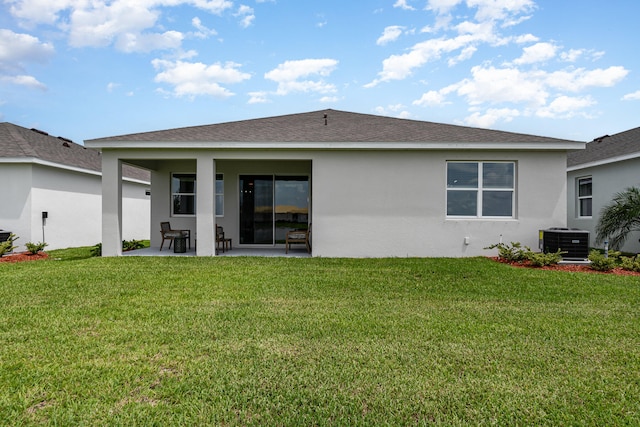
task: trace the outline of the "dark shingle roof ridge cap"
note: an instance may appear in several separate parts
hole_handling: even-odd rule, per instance
[[[333,115],[339,114],[338,117],[353,116],[363,119],[367,118],[398,123],[404,122],[417,126],[428,126],[442,130],[455,130],[466,135],[464,142],[482,142],[491,140],[490,135],[500,136],[495,142],[503,141],[508,142],[539,142],[584,143],[583,141],[579,141],[498,130],[473,127],[454,124],[439,123],[409,118],[402,118],[365,113],[359,113],[329,108],[325,109],[263,117],[245,119],[202,125],[189,126],[106,137],[85,140],[85,145],[91,146],[102,142],[113,141],[142,141],[167,142],[209,141],[201,136],[197,139],[189,138],[186,134],[200,130],[211,130],[260,123],[266,124],[299,117],[308,117],[318,113],[317,119],[320,124],[325,114],[330,127]],[[219,138],[214,140],[218,142],[246,141],[257,142],[260,138],[244,138]],[[304,137],[296,139],[285,139],[289,142],[315,141]],[[438,142],[461,141],[454,138],[444,138],[438,140]],[[421,142],[434,142],[432,137]],[[364,138],[372,143],[372,135]],[[379,139],[375,142],[391,141],[389,139]],[[263,142],[274,141],[274,139],[265,138]],[[404,142],[416,140],[415,136]],[[402,135],[396,141],[403,141]],[[360,141],[355,138],[347,141]],[[319,138],[316,142],[322,142]],[[475,134],[483,137],[473,136]]]

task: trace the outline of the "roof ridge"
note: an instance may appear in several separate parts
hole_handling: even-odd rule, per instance
[[[255,142],[259,143],[280,142],[462,142],[580,142],[565,139],[490,129],[476,128],[462,125],[439,123],[409,118],[403,118],[366,113],[359,113],[333,109],[323,109],[305,112],[208,124],[142,132],[85,140],[92,143],[112,141],[179,142]]]

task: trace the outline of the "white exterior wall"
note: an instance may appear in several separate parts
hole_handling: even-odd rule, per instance
[[[15,164],[0,164],[0,196],[0,229],[12,232],[19,238],[14,244],[23,247],[25,243],[30,241],[31,231],[31,214],[32,194],[31,190],[32,182],[31,164],[26,164],[17,163]]]
[[[538,246],[538,230],[554,226],[559,227],[566,226],[566,191],[565,172],[566,156],[557,152],[466,152],[425,151],[421,152],[380,152],[320,153],[315,156],[313,166],[313,256],[362,257],[429,257],[440,256],[453,257],[491,255],[484,248],[501,240],[505,242],[517,241],[534,249]],[[462,220],[446,218],[446,164],[447,160],[491,161],[507,160],[516,162],[516,218],[507,220]]]
[[[54,249],[94,245],[101,241],[101,191],[101,180],[99,176],[45,167],[34,166],[33,171],[32,205],[31,210],[31,233],[30,242],[41,242],[43,238],[42,211],[48,212],[48,218],[44,226],[44,241],[48,243],[47,249]]]
[[[632,159],[568,172],[567,176],[568,202],[567,210],[569,227],[590,231],[590,246],[603,248],[603,244],[595,245],[595,231],[600,217],[600,213],[604,206],[610,204],[615,194],[623,191],[627,188],[633,186],[640,187],[640,159]],[[589,218],[578,218],[577,191],[577,178],[592,176],[592,210],[593,216]],[[625,244],[621,249],[626,252],[635,253],[640,253],[640,232],[635,232],[630,234]]]
[[[212,151],[197,153],[198,159],[215,160],[215,172],[225,174],[225,216],[216,220],[234,240],[234,247],[238,241],[238,176],[244,174],[279,173],[311,173],[311,210],[313,255],[327,257],[429,257],[440,256],[455,257],[493,255],[485,247],[498,242],[519,242],[535,250],[538,246],[538,230],[553,227],[567,227],[566,154],[562,151],[482,151],[478,150],[426,151],[323,151],[319,150],[277,151]],[[486,219],[446,219],[446,164],[447,160],[488,161],[516,161],[516,218],[504,220]],[[169,220],[173,228],[196,230],[196,217],[170,217],[170,172],[195,172],[197,167],[194,153],[177,150],[150,152],[126,151],[122,158],[153,159],[157,166],[152,173],[152,198],[151,243],[154,248],[160,245],[159,222]]]
[[[18,238],[16,251],[24,251],[26,242],[42,242],[44,233],[44,240],[48,245],[45,250],[94,245],[102,241],[102,214],[101,177],[95,174],[78,172],[46,166],[22,163],[0,165],[0,179],[9,184],[0,188],[0,228],[14,232]],[[133,182],[123,183],[124,240],[141,240],[149,238],[149,222],[150,218],[149,197],[144,194],[149,185]],[[48,212],[48,217],[43,225],[42,212]]]

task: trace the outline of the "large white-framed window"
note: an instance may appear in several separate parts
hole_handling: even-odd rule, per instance
[[[215,193],[216,213],[216,217],[224,217],[224,176],[220,173],[216,173]]]
[[[171,196],[172,200],[171,207],[171,216],[195,216],[196,212],[196,173],[171,173]]]
[[[515,218],[515,174],[516,164],[512,161],[447,161],[447,183],[446,194],[447,200],[446,215],[450,218]]]
[[[578,217],[583,218],[592,218],[592,176],[587,177],[583,177],[577,178],[577,195]]]

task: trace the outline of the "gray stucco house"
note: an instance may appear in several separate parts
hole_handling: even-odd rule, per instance
[[[483,248],[494,243],[516,241],[537,248],[539,228],[566,227],[566,151],[584,148],[583,142],[340,111],[330,109],[289,115],[85,140],[85,145],[102,151],[103,179],[103,256],[121,256],[122,216],[122,191],[120,186],[123,164],[133,165],[151,170],[151,247],[161,246],[160,221],[170,221],[173,229],[189,229],[197,245],[197,256],[215,255],[214,225],[223,226],[226,236],[233,239],[233,246],[282,248],[285,231],[312,223],[312,255],[322,257],[394,257],[471,256],[491,254]]]
[[[18,236],[16,251],[23,251],[27,242],[46,242],[49,249],[94,245],[102,240],[102,201],[101,158],[99,153],[62,137],[53,136],[41,130],[25,128],[4,121],[0,126],[0,222],[0,228]],[[149,171],[125,166],[119,186],[122,190],[122,211],[124,220],[121,233],[127,240],[149,239],[150,201],[146,193],[149,188]]]
[[[612,135],[606,135],[595,139],[587,144],[584,150],[568,153],[567,163],[568,195],[568,227],[590,230],[591,246],[595,247],[595,231],[602,208],[611,202],[615,194],[620,192],[631,186],[640,186],[640,127]],[[626,252],[640,253],[640,233],[632,233],[627,240],[622,250]]]

